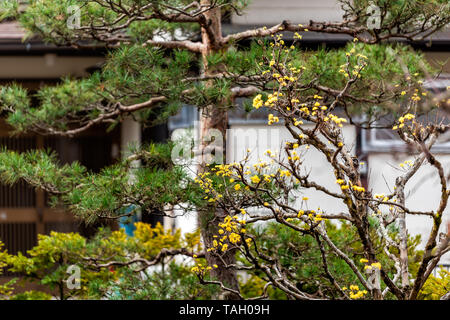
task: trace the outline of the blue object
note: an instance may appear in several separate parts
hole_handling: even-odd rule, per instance
[[[137,216],[138,215],[134,214],[131,216],[125,216],[120,218],[119,221],[119,227],[124,229],[126,234],[131,237],[134,235],[134,232],[136,228],[135,223],[139,221]],[[136,208],[136,206],[134,205],[130,205],[130,206],[126,208],[123,210],[123,214],[129,213],[133,212]]]

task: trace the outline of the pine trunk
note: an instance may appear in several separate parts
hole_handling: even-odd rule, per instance
[[[215,41],[219,41],[222,37],[221,28],[221,16],[220,7],[206,12],[206,22],[209,27],[209,32],[204,28],[202,28],[202,41],[204,46],[202,51],[203,67],[202,73],[206,76],[218,71],[209,69],[206,57],[210,54],[216,51]],[[219,102],[215,105],[211,105],[205,108],[201,111],[200,124],[200,134],[202,154],[204,149],[208,144],[204,139],[207,135],[209,130],[213,129],[221,131],[224,141],[222,146],[226,146],[225,140],[228,121],[227,111]],[[226,268],[226,265],[235,264],[235,251],[229,250],[220,258],[209,252],[206,253],[206,259],[209,266],[218,265],[211,272],[212,277],[221,282],[227,287],[234,290],[239,291],[239,286],[236,271],[232,268]],[[210,210],[198,211],[198,223],[201,228],[202,239],[206,248],[213,247],[213,235],[218,235],[218,224],[223,220],[225,213],[211,205]],[[237,295],[230,292],[224,292],[222,298],[227,299],[239,299]],[[205,164],[202,156],[202,162],[199,169],[200,172],[205,170]],[[202,0],[200,4],[209,5],[210,0]],[[225,150],[222,151],[224,163],[226,159]],[[213,85],[212,81],[206,85]]]

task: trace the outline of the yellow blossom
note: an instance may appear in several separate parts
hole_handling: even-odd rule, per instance
[[[255,109],[259,109],[259,108],[264,105],[263,104],[262,96],[263,95],[259,94],[253,99],[253,106]]]
[[[251,177],[251,181],[255,184],[258,184],[261,180],[257,175],[255,175]]]
[[[240,235],[233,232],[233,233],[230,234],[229,237],[230,242],[234,244],[240,241],[241,240],[241,236]]]
[[[371,266],[378,269],[381,269],[381,264],[378,262],[374,263],[372,263]]]

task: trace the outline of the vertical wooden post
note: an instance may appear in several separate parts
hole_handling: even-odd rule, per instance
[[[44,234],[45,232],[44,212],[45,206],[45,195],[43,190],[37,190],[35,196],[36,194],[36,200],[35,204],[37,220],[36,218],[36,228],[37,234]],[[44,147],[44,137],[37,134],[36,139],[36,148],[39,149],[43,149]]]

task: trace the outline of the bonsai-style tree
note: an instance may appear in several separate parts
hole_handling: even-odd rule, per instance
[[[1,2],[1,18],[17,20],[28,32],[29,37],[36,36],[47,42],[78,47],[105,47],[109,50],[104,67],[85,79],[65,79],[56,86],[42,88],[32,95],[15,83],[0,90],[0,105],[16,133],[30,131],[46,135],[73,136],[98,124],[115,125],[128,116],[149,125],[176,113],[183,104],[195,105],[201,110],[201,141],[200,154],[205,155],[212,136],[210,130],[218,130],[225,137],[228,111],[238,97],[253,97],[261,92],[271,92],[267,99],[258,94],[253,106],[259,108],[263,103],[275,107],[289,129],[292,122],[297,127],[303,119],[317,124],[317,128],[298,141],[318,148],[336,168],[338,180],[350,188],[342,194],[330,193],[349,204],[348,220],[355,224],[369,262],[376,263],[372,244],[367,234],[370,230],[368,220],[369,209],[376,209],[376,200],[352,199],[353,187],[362,188],[359,177],[346,148],[339,139],[340,132],[330,124],[340,125],[345,119],[335,115],[326,121],[316,118],[344,106],[348,120],[354,122],[351,114],[367,114],[366,120],[358,124],[367,128],[383,115],[396,110],[404,121],[411,121],[413,114],[397,107],[404,91],[409,93],[416,85],[412,77],[430,77],[430,71],[420,56],[404,47],[380,43],[393,38],[414,41],[424,39],[449,23],[449,4],[445,1],[341,1],[344,14],[342,22],[309,22],[306,26],[285,20],[274,26],[262,27],[226,35],[222,31],[222,16],[233,12],[240,13],[247,1],[205,0],[198,1],[56,0],[31,0],[25,6],[16,1]],[[13,183],[21,179],[50,193],[56,202],[65,205],[71,212],[87,221],[92,221],[99,217],[118,218],[134,212],[123,213],[131,205],[145,212],[170,212],[174,205],[187,204],[186,210],[197,209],[204,246],[213,249],[221,223],[228,223],[229,208],[199,194],[197,185],[190,183],[186,171],[171,162],[171,146],[152,146],[132,150],[129,157],[97,174],[90,173],[80,164],[59,165],[54,154],[38,151],[19,154],[5,150],[0,155],[0,176],[5,183]],[[225,250],[218,256],[212,249],[205,253],[212,275],[233,298],[240,297],[236,271],[235,250]],[[348,35],[359,43],[345,51],[302,51],[301,39],[304,32],[337,33]],[[398,297],[405,297],[406,291],[399,290],[382,268],[382,277],[391,292]],[[431,141],[443,128],[436,125],[420,146],[429,151]],[[387,200],[398,198],[396,208],[404,209],[401,191],[408,177]],[[330,192],[298,174],[297,180],[305,182],[301,186]],[[288,32],[297,40],[291,49],[278,36]],[[314,136],[320,131],[338,150],[323,145]],[[275,38],[274,48],[280,48],[270,55],[264,43],[271,37]],[[422,276],[433,260],[428,254],[420,270]],[[203,177],[209,170],[203,157],[198,168]],[[321,242],[326,241],[325,233],[309,232]],[[310,115],[304,116],[311,103],[319,103]],[[288,284],[283,284],[291,296],[300,297]],[[281,58],[292,54],[292,65],[285,64]],[[420,282],[408,296],[414,298],[420,288]],[[224,157],[224,152],[215,147],[216,159]],[[280,115],[272,115],[268,122],[278,122]],[[134,168],[133,160],[142,160],[142,166]],[[382,298],[382,292],[372,291],[374,298]],[[432,241],[428,245],[430,253],[436,244]],[[429,152],[423,151],[430,162],[439,163],[429,158]],[[254,185],[244,192],[256,192]],[[405,278],[404,262],[400,275]],[[289,188],[276,191],[286,194]],[[279,84],[281,89],[275,89],[274,83]],[[357,49],[361,56],[354,55]]]
[[[263,296],[270,285],[297,299],[349,298],[353,299],[366,298],[381,299],[392,297],[399,299],[417,299],[419,293],[444,254],[450,251],[450,225],[441,227],[450,194],[448,187],[448,173],[431,150],[437,139],[450,128],[441,122],[440,106],[448,101],[436,101],[423,86],[427,70],[417,69],[421,56],[396,54],[393,50],[375,53],[375,48],[353,42],[345,50],[329,53],[326,57],[341,66],[323,73],[317,72],[317,55],[308,56],[284,46],[284,42],[279,35],[274,39],[266,56],[271,57],[262,67],[269,93],[262,92],[253,98],[253,108],[269,108],[268,126],[282,121],[291,138],[276,150],[268,150],[256,160],[252,160],[250,150],[243,161],[210,166],[210,171],[200,174],[196,180],[210,201],[227,213],[219,228],[215,242],[207,249],[220,258],[228,250],[238,251],[242,258],[241,263],[233,265],[236,270],[256,271],[266,284]],[[341,130],[346,122],[357,122],[352,115],[354,103],[368,115],[373,115],[395,133],[410,148],[413,158],[399,165],[400,172],[393,185],[389,185],[389,194],[366,189],[362,183],[359,160],[353,153]],[[408,207],[406,202],[412,178],[427,163],[435,169],[429,174],[440,183],[440,199],[436,208],[431,207],[425,211],[418,211]],[[417,240],[409,237],[406,224],[406,215],[416,215],[434,221],[422,253],[413,249]],[[329,172],[329,180],[327,184],[320,183],[310,174],[306,158],[310,149],[314,149],[326,163],[322,170]],[[305,191],[312,191],[314,195],[326,196],[328,202],[344,203],[345,211],[330,211],[309,206]],[[334,98],[319,95],[311,86],[311,73],[316,77],[323,77],[322,92],[337,92]],[[309,280],[304,274],[311,263],[309,259],[321,265],[320,271],[312,271]],[[215,283],[204,279],[205,267],[194,269],[202,283]],[[389,73],[389,86],[383,94],[378,93]],[[328,285],[314,283],[316,275],[322,275]],[[381,116],[383,109],[391,111],[396,117]],[[338,89],[328,87],[328,83],[342,81]],[[366,128],[374,127],[371,118],[363,122]],[[307,291],[305,285],[315,285],[313,292]],[[384,70],[375,71],[384,60]],[[264,225],[254,226],[258,221],[267,221]],[[403,76],[402,66],[409,70]],[[407,59],[395,60],[400,56]]]

